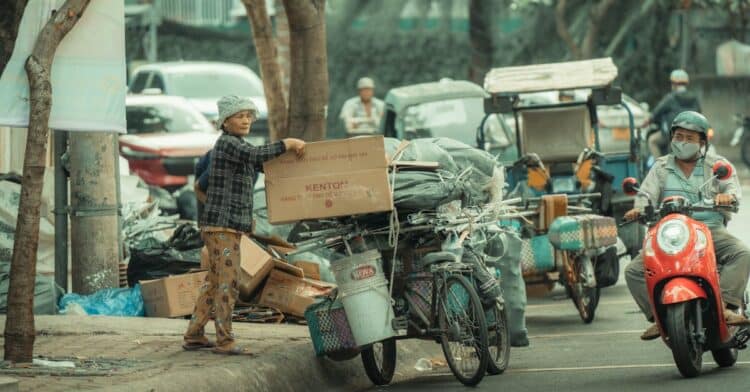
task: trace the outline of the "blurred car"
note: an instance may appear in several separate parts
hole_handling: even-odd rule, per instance
[[[184,97],[218,128],[220,124],[216,124],[218,117],[217,101],[222,96],[232,94],[249,98],[254,102],[258,109],[257,117],[252,126],[252,142],[261,144],[267,142],[269,136],[268,125],[268,110],[262,83],[257,74],[244,65],[218,62],[165,62],[145,65],[135,68],[128,92],[134,94],[146,93],[151,94],[160,94]]]
[[[148,184],[173,190],[189,183],[189,176],[193,175],[195,162],[214,146],[219,134],[210,122],[192,105],[185,98],[159,95],[128,95],[126,99],[127,134],[119,137],[121,156],[128,160],[130,171],[138,175]]]

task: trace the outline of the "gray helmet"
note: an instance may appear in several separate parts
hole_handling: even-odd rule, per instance
[[[707,139],[708,131],[710,127],[709,123],[705,116],[700,113],[693,111],[683,111],[676,116],[672,122],[670,129],[670,134],[673,134],[676,129],[680,128],[700,133],[702,139]]]
[[[670,75],[670,79],[671,83],[676,84],[688,84],[689,82],[689,76],[687,72],[685,70],[681,69],[676,69],[672,71]]]

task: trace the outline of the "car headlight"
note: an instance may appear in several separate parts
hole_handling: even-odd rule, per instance
[[[678,253],[684,249],[689,239],[689,227],[681,220],[677,219],[673,219],[662,224],[657,233],[657,244],[667,254],[673,255]]]

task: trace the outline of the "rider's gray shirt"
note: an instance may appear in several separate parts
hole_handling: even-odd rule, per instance
[[[654,205],[658,206],[660,202],[665,196],[665,187],[668,175],[675,170],[680,170],[676,163],[673,155],[669,154],[658,159],[644,180],[640,188],[645,193],[649,195],[649,197],[639,194],[635,200],[635,207],[642,210],[648,203],[649,198]],[[722,193],[733,195],[738,202],[741,199],[742,193],[736,170],[732,165],[732,174],[730,178],[725,180],[712,180],[702,191],[704,198],[713,200],[717,194]],[[702,162],[703,168],[703,173],[712,173],[714,164],[718,161],[722,160],[730,164],[728,160],[721,156],[709,153],[704,158]],[[728,222],[731,213],[725,212],[723,213]]]

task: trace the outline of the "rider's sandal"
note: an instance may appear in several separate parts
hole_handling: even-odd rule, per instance
[[[660,331],[657,325],[655,324],[654,324],[648,328],[641,336],[641,340],[647,341],[656,339],[660,337],[661,335]]]

